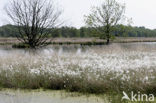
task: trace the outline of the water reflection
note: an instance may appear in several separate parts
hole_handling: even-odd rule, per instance
[[[117,49],[121,48],[123,50],[131,50],[148,51],[156,51],[156,42],[144,42],[140,43],[115,43],[108,46],[106,45],[87,46],[77,45],[50,45],[46,47],[39,49],[35,50],[29,49],[15,49],[10,46],[0,46],[0,55],[6,55],[12,53],[20,53],[25,54],[30,53],[35,54],[44,53],[51,54],[55,53],[55,52],[60,54],[65,53],[73,53],[78,54],[87,52],[89,50],[108,50],[109,48],[113,49],[114,47],[114,49],[119,48]]]
[[[101,97],[99,96],[100,97],[93,95],[84,95],[77,93],[70,93],[62,91],[39,91],[41,90],[35,91],[22,91],[19,90],[15,91],[0,91],[0,103],[109,103],[106,97],[102,96]]]

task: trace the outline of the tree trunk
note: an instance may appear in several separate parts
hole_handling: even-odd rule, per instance
[[[109,24],[107,24],[106,29],[106,37],[107,41],[106,44],[109,45],[110,41],[110,28]]]
[[[110,40],[107,36],[107,40],[106,44],[109,45],[110,41]]]

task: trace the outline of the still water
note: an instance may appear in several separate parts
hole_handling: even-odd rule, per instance
[[[62,53],[82,53],[86,52],[90,50],[110,50],[108,49],[112,50],[113,48],[116,49],[128,50],[133,51],[137,50],[138,51],[156,51],[156,42],[143,42],[139,43],[115,43],[108,46],[104,45],[89,46],[73,45],[52,45],[39,49],[35,50],[21,49],[15,49],[10,46],[0,46],[0,55],[6,55],[12,53],[23,53],[23,54],[32,52],[39,53],[54,53],[56,52],[61,54]]]
[[[14,90],[4,90],[0,91],[0,103],[108,103],[108,102],[105,97],[100,97],[93,95],[83,95],[76,93],[68,93],[64,91],[46,91],[38,90],[32,91]]]

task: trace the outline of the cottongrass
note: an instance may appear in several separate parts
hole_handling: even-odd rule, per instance
[[[81,54],[80,48],[76,53],[70,52],[65,52],[65,53],[61,50],[57,52],[51,49],[46,49],[39,52],[34,55],[33,53],[22,53],[24,52],[7,53],[0,56],[0,87],[11,88],[35,89],[42,88],[47,89],[62,90],[73,91],[85,93],[95,93],[99,94],[104,93],[122,93],[122,91],[130,92],[132,91],[137,92],[139,91],[143,93],[154,94],[156,93],[156,50],[150,50],[146,48],[145,49],[141,48],[133,50],[126,49],[116,45],[102,48],[89,49]]]

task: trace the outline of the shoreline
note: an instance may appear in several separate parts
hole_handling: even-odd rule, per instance
[[[96,38],[53,38],[51,41],[50,38],[47,42],[47,44],[54,45],[74,45],[72,44],[77,45],[77,44],[80,45],[104,45],[106,44],[106,40],[104,40]],[[142,37],[118,37],[115,39],[110,41],[110,43],[130,43],[145,42],[156,42],[156,37],[146,37],[148,38]],[[20,41],[19,41],[15,38],[0,38],[0,45],[13,45],[21,43]]]
[[[25,90],[19,89],[15,90],[11,89],[2,89],[4,90],[0,90],[0,103],[5,100],[5,103],[13,102],[14,103],[19,103],[24,101],[28,101],[29,99],[29,102],[34,103],[52,103],[50,102],[60,103],[64,102],[65,103],[71,103],[75,102],[84,103],[88,102],[91,103],[102,103],[104,101],[107,103],[109,103],[108,95],[107,97],[105,94],[101,95],[87,94],[88,95],[75,92],[69,92],[61,90],[45,90],[41,89],[33,90]],[[13,98],[14,101],[11,101],[10,98]],[[15,101],[18,100],[19,102]],[[3,97],[3,101],[2,99]],[[20,99],[21,98],[23,99]]]

